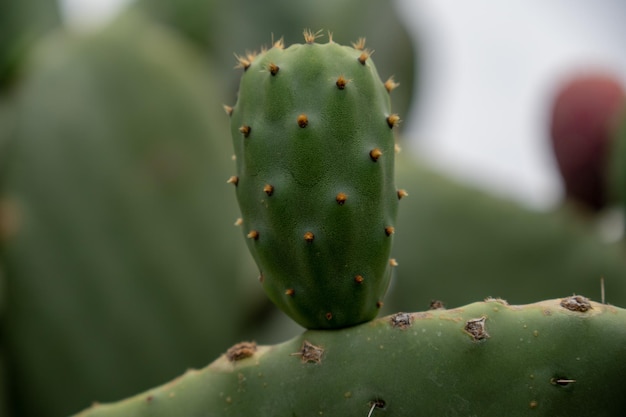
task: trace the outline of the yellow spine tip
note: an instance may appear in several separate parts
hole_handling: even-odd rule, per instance
[[[223,108],[228,116],[231,116],[233,112],[233,107],[227,105],[223,105]]]
[[[340,75],[337,80],[336,83],[337,88],[341,90],[345,89],[346,86],[349,81],[342,75]]]
[[[277,49],[284,49],[284,39],[282,36],[281,38],[274,42],[273,43],[273,47]]]
[[[275,64],[273,62],[268,64],[268,71],[272,74],[270,75],[275,76],[278,72],[280,68]]]
[[[249,136],[251,132],[251,127],[246,125],[244,125],[240,127],[239,130],[245,138],[249,137]]]
[[[385,234],[388,236],[390,236],[395,233],[395,228],[392,226],[389,226],[385,227]]]
[[[243,220],[242,218],[238,218],[235,222],[234,225],[237,226],[241,226],[243,224]]]
[[[305,128],[308,124],[308,116],[307,118],[306,114],[300,114],[297,119],[297,121],[298,125],[302,128]]]
[[[402,148],[396,143],[394,146],[395,153],[398,154],[402,151]]]
[[[264,192],[269,196],[271,196],[272,195],[274,191],[274,187],[272,185],[268,184],[266,184],[263,189]]]
[[[315,43],[316,39],[320,37],[322,31],[320,30],[314,33],[309,29],[305,29],[303,32],[304,39],[307,44],[311,44]]]
[[[360,37],[356,42],[352,42],[352,44],[353,48],[359,50],[363,50],[365,49],[366,39],[365,37]]]
[[[375,162],[379,159],[382,154],[382,152],[379,148],[375,148],[371,150],[369,154],[371,159]]]
[[[237,177],[239,176],[231,176],[227,181],[228,184],[234,184],[235,186],[238,185],[239,178]]]
[[[401,200],[403,198],[408,196],[409,194],[403,189],[401,189],[397,191],[397,195],[399,200]]]
[[[247,238],[254,240],[258,240],[259,236],[259,232],[255,230],[251,230],[247,235]]]
[[[392,128],[399,124],[400,120],[400,117],[396,114],[392,114],[388,116],[386,120],[389,127]]]
[[[392,267],[397,267],[398,265],[397,261],[393,258],[392,257],[389,261],[389,265]]]
[[[346,201],[347,200],[347,196],[345,193],[341,192],[336,195],[336,200],[339,205],[343,205]]]
[[[359,54],[358,61],[363,65],[365,65],[368,58],[371,56],[372,52],[368,50],[363,50],[360,55]]]
[[[392,75],[384,84],[386,90],[390,93],[401,84],[395,82]]]

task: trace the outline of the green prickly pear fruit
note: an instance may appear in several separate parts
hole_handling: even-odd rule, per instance
[[[396,85],[392,80],[382,83],[362,39],[351,48],[331,41],[324,44],[315,43],[316,34],[305,31],[306,44],[297,44],[285,49],[282,40],[257,56],[251,54],[238,60],[244,70],[236,106],[226,108],[231,117],[231,128],[237,164],[237,175],[229,180],[236,185],[237,197],[243,218],[241,223],[250,250],[261,272],[260,279],[269,298],[282,310],[304,327],[318,329],[350,326],[374,318],[380,309],[394,262],[389,258],[399,197],[394,184],[394,159],[395,145],[393,128],[398,122],[398,116],[391,113],[389,93]]]
[[[176,380],[118,403],[96,405],[75,417],[99,417],[246,416],[257,415],[290,416],[449,416],[513,417],[530,416],[542,417],[584,415],[589,416],[623,416],[626,411],[622,382],[626,376],[626,364],[623,360],[626,340],[626,310],[589,301],[581,295],[514,307],[499,299],[490,299],[450,310],[434,310],[417,313],[399,313],[338,331],[308,331],[286,342],[270,347],[240,342],[203,370],[192,370]]]

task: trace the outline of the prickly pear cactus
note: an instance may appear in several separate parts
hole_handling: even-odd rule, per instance
[[[391,79],[382,83],[362,39],[350,48],[331,41],[324,44],[317,43],[315,34],[305,31],[306,44],[297,44],[285,49],[281,40],[257,56],[250,54],[238,59],[244,71],[236,106],[226,108],[231,117],[231,128],[237,164],[237,175],[228,180],[236,186],[238,200],[243,217],[241,223],[250,250],[260,269],[260,279],[270,299],[297,322],[308,328],[339,328],[370,320],[378,313],[388,285],[394,261],[389,258],[400,192],[394,186],[394,127],[400,119],[391,112],[389,94],[396,85]]]
[[[626,376],[626,364],[622,359],[626,351],[626,309],[591,302],[581,295],[520,306],[512,306],[501,300],[491,299],[450,310],[435,310],[418,313],[399,313],[339,331],[308,331],[284,343],[273,346],[257,346],[252,343],[240,343],[203,370],[191,370],[179,379],[115,404],[96,405],[76,417],[166,417],[186,415],[235,416],[267,415],[278,416],[411,416],[510,416],[623,416],[626,412],[622,381]]]

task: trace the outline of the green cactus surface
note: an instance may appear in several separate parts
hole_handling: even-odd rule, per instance
[[[275,415],[280,416],[430,416],[567,416],[571,415],[604,416],[624,415],[626,408],[622,382],[626,376],[626,363],[622,360],[626,352],[626,310],[593,302],[580,295],[514,307],[499,299],[490,299],[451,310],[434,310],[418,313],[399,313],[338,331],[308,331],[290,341],[274,346],[257,346],[253,343],[240,343],[203,370],[191,370],[177,380],[118,403],[97,405],[80,413],[76,417],[138,417]]]
[[[201,366],[238,340],[257,299],[266,301],[260,288],[252,295],[244,284],[256,269],[232,223],[237,207],[231,187],[222,180],[233,170],[229,159],[232,151],[222,108],[214,90],[218,82],[213,67],[184,38],[136,13],[123,15],[100,32],[80,35],[57,31],[34,49],[16,99],[16,109],[7,108],[16,125],[8,131],[7,148],[0,200],[0,232],[6,287],[1,341],[7,370],[10,407],[16,417],[61,417],[90,404],[97,398],[110,401],[133,394],[177,375],[190,366]]]
[[[394,184],[395,143],[393,129],[399,117],[391,112],[389,93],[397,85],[391,79],[382,83],[362,39],[351,48],[331,41],[325,44],[315,43],[316,35],[305,30],[305,44],[297,44],[285,49],[281,40],[259,55],[249,54],[238,59],[244,70],[236,105],[226,110],[231,116],[231,128],[237,164],[237,175],[228,180],[235,185],[242,216],[241,225],[250,250],[260,270],[260,279],[270,299],[298,323],[307,328],[340,328],[369,320],[377,315],[389,282],[394,261],[389,258],[399,197]]]

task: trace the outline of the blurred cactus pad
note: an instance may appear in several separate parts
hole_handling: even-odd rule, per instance
[[[239,343],[203,370],[191,370],[176,380],[118,403],[97,405],[75,416],[84,417],[253,416],[310,416],[317,415],[366,417],[387,415],[396,417],[443,416],[565,416],[570,415],[619,416],[626,411],[621,382],[626,376],[626,362],[618,360],[626,354],[626,310],[591,302],[583,297],[578,296],[513,307],[502,300],[491,299],[450,310],[434,310],[417,313],[399,313],[338,331],[308,331],[286,342],[273,346],[257,346],[253,343]]]
[[[254,306],[238,280],[248,264],[243,243],[232,225],[237,204],[225,179],[230,171],[231,148],[222,108],[214,88],[219,83],[210,64],[177,34],[137,15],[127,15],[99,34],[81,37],[61,32],[47,38],[31,56],[16,102],[16,125],[7,148],[8,163],[3,174],[3,260],[7,282],[3,342],[8,357],[9,395],[17,416],[63,416],[99,398],[114,400],[173,377],[188,367],[201,365],[238,339],[246,309]]]

